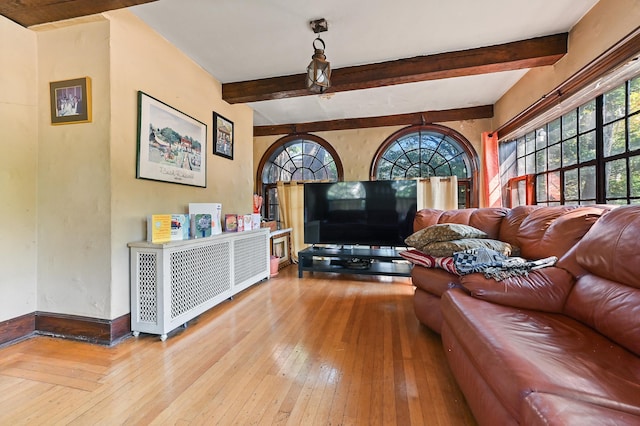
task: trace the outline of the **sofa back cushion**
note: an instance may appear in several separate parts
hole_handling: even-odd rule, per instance
[[[524,205],[515,207],[507,211],[507,212],[500,224],[499,235],[499,239],[509,243],[514,246],[518,246],[519,244],[517,240],[517,234],[520,227],[525,218],[533,211],[541,207],[540,206],[534,205]]]
[[[587,272],[578,278],[567,299],[564,309],[565,313],[592,327],[636,354],[640,356],[640,264],[639,260],[640,246],[640,205],[616,208],[600,218],[582,239],[575,249],[576,263]]]
[[[579,207],[575,206],[555,206],[539,208],[533,211],[523,220],[517,232],[517,244],[520,248],[522,257],[529,259],[539,259],[551,256],[561,257],[582,238],[603,213],[608,211],[602,207],[596,206]]]
[[[502,220],[508,213],[510,209],[502,208],[469,208],[465,209],[450,210],[428,209],[423,209],[418,211],[414,220],[414,232],[435,224],[451,223],[468,225],[481,230],[485,232],[490,239],[498,239]]]

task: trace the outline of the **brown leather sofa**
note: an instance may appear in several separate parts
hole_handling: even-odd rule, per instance
[[[561,258],[555,266],[532,271],[528,276],[511,277],[499,282],[475,273],[456,279],[454,288],[442,291],[438,297],[426,290],[424,282],[416,290],[416,314],[433,322],[433,316],[420,311],[426,306],[438,307],[440,331],[449,365],[477,420],[482,425],[511,424],[640,425],[640,206],[625,206],[610,210],[605,206],[582,207],[503,209],[446,214],[454,217],[467,214],[471,225],[486,231],[492,227],[498,237],[511,238],[514,244],[519,244],[524,258],[553,254]],[[414,266],[414,280],[426,280],[427,274]],[[422,211],[416,225],[421,226],[420,220],[438,213]],[[491,213],[483,223],[494,225],[482,228],[477,220],[487,213]],[[589,221],[585,235],[579,235],[583,228],[577,224]]]
[[[521,256],[531,260],[554,256],[560,258],[580,239],[603,213],[610,210],[611,206],[557,206],[551,207],[521,206],[513,209],[501,208],[489,208],[450,210],[425,209],[418,211],[414,220],[414,232],[432,225],[446,223],[454,223],[472,226],[485,232],[489,238],[506,242],[519,249]],[[460,284],[459,277],[443,270],[416,266],[412,270],[412,280],[416,288],[414,298],[414,307],[417,318],[435,332],[440,333],[442,318],[440,306],[440,297],[449,287]]]

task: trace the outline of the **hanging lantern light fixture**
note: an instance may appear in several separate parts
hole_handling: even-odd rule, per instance
[[[313,41],[314,54],[312,55],[312,59],[307,68],[306,79],[306,86],[311,92],[320,94],[325,92],[330,86],[330,80],[331,72],[330,63],[327,61],[324,53],[325,45],[324,41],[320,37],[318,33],[328,31],[328,26],[327,22],[324,18],[315,21],[311,21],[310,25],[314,33],[318,34],[317,38]]]

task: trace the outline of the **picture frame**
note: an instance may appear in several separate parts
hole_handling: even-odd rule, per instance
[[[214,133],[214,138],[213,143],[214,147],[213,154],[224,157],[233,160],[234,144],[234,123],[216,112],[213,113]]]
[[[137,167],[135,176],[139,179],[146,179],[202,187],[206,187],[207,133],[207,125],[200,121],[141,91],[138,91]]]
[[[50,82],[50,99],[51,125],[59,125],[92,122],[91,78],[87,77]]]

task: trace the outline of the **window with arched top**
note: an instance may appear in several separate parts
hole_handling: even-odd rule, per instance
[[[316,180],[331,181],[343,180],[343,167],[335,149],[325,140],[317,136],[309,134],[295,134],[283,137],[274,143],[263,156],[258,167],[258,181],[260,186],[258,190],[264,198],[264,209],[263,214],[265,218],[279,220],[278,203],[276,189],[276,182],[281,181],[312,181]]]
[[[470,142],[459,133],[445,126],[429,124],[409,127],[399,130],[386,139],[375,154],[372,164],[370,175],[371,179],[382,180],[414,178],[426,178],[434,176],[457,176],[458,182],[459,208],[474,207],[478,206],[478,160],[476,152]]]

